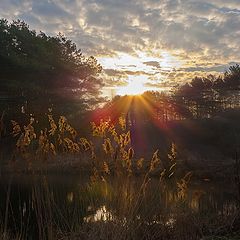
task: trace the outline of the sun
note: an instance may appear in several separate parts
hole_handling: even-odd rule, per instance
[[[119,95],[138,95],[143,94],[146,90],[147,92],[147,89],[142,81],[136,80],[131,80],[131,82],[130,80],[126,86],[118,87],[116,91],[116,94]]]
[[[137,51],[135,56],[127,53],[116,52],[116,55],[107,57],[106,56],[98,57],[98,61],[103,67],[105,75],[102,75],[107,79],[111,79],[115,81],[112,81],[118,83],[111,86],[107,86],[104,92],[106,96],[111,98],[116,95],[139,95],[147,91],[169,91],[172,87],[162,83],[170,82],[172,76],[171,73],[177,69],[181,68],[183,64],[182,60],[169,51],[161,50],[157,56],[153,56],[149,55],[149,52],[143,52]],[[123,86],[124,82],[126,85]]]
[[[147,91],[158,91],[159,89],[158,87],[152,86],[148,84],[148,79],[144,76],[131,76],[131,78],[127,80],[127,85],[123,86],[120,86],[116,88],[116,95],[122,95],[120,96],[129,95],[140,95]]]

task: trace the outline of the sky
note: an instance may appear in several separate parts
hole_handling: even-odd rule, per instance
[[[103,67],[102,77],[105,83],[104,94],[111,97],[117,94],[129,94],[140,93],[144,90],[154,90],[167,91],[187,82],[195,76],[204,76],[208,74],[219,74],[227,70],[229,66],[240,62],[240,0],[120,0],[0,0],[0,18],[5,18],[9,20],[20,19],[29,24],[31,29],[41,30],[50,35],[55,35],[61,32],[76,43],[85,55],[96,57]]]

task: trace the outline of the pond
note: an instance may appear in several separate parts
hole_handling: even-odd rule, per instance
[[[40,232],[44,233],[50,225],[57,226],[58,231],[72,231],[82,224],[100,221],[118,221],[123,223],[129,219],[143,219],[147,222],[165,222],[165,224],[174,224],[174,215],[179,208],[204,216],[225,216],[230,215],[236,211],[237,205],[237,196],[234,184],[227,182],[195,181],[190,181],[187,188],[183,189],[177,185],[178,180],[174,180],[163,183],[154,178],[143,184],[143,178],[139,177],[133,177],[129,178],[125,177],[111,177],[92,183],[89,182],[89,177],[82,175],[63,175],[59,174],[43,176],[44,175],[2,175],[0,178],[0,212],[1,226],[11,232],[20,234],[30,239],[36,239]]]

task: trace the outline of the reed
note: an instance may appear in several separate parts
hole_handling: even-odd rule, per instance
[[[123,118],[119,119],[118,123],[113,124],[110,119],[102,120],[98,123],[91,123],[92,129],[92,135],[89,139],[82,137],[68,122],[66,118],[62,116],[56,121],[50,112],[48,116],[48,125],[45,129],[36,131],[37,127],[37,121],[31,117],[28,126],[20,126],[16,121],[12,121],[13,128],[12,134],[16,141],[15,155],[18,161],[26,161],[28,169],[33,169],[35,162],[43,161],[48,163],[58,161],[59,156],[64,156],[62,161],[66,161],[73,156],[78,159],[79,164],[86,158],[90,167],[89,182],[76,196],[70,191],[63,205],[56,205],[57,196],[49,185],[47,179],[44,175],[40,175],[40,181],[36,181],[33,185],[29,204],[27,209],[28,215],[25,219],[22,215],[22,209],[19,205],[20,226],[13,232],[9,225],[9,220],[17,216],[11,216],[10,205],[11,183],[7,191],[6,206],[2,214],[0,238],[4,240],[13,239],[19,240],[28,239],[54,240],[59,239],[65,240],[70,239],[110,239],[129,240],[140,239],[199,240],[211,235],[216,237],[219,233],[212,230],[219,228],[223,220],[216,216],[210,216],[203,218],[198,213],[190,211],[185,204],[188,194],[188,186],[193,173],[187,172],[176,178],[176,173],[178,169],[178,159],[177,146],[173,143],[170,147],[168,155],[168,164],[162,164],[161,155],[157,149],[150,159],[137,158],[131,143],[131,137],[130,132],[127,128]],[[164,196],[159,193],[167,187],[167,181],[172,181],[175,196],[172,200],[170,209],[163,208],[161,204],[154,204],[163,200]],[[152,187],[151,182],[153,177],[158,179],[154,194],[148,190]],[[91,207],[97,215],[90,215],[84,206]],[[213,228],[208,218],[218,220]],[[138,183],[134,182],[134,175],[138,176]],[[226,234],[230,228],[226,227],[222,234]],[[233,218],[232,214],[228,220]],[[34,171],[30,172],[35,176]]]

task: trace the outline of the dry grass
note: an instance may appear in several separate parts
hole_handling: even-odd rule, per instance
[[[188,186],[191,176],[191,172],[187,172],[175,180],[175,184],[177,200],[172,202],[172,207],[169,212],[162,208],[160,203],[155,203],[162,200],[157,193],[166,187],[164,183],[175,176],[178,166],[176,146],[172,144],[168,156],[168,164],[163,166],[159,152],[155,151],[150,159],[136,158],[131,143],[131,137],[125,123],[124,118],[120,118],[118,124],[113,124],[110,120],[102,121],[98,124],[92,122],[92,138],[88,139],[81,137],[77,132],[68,122],[66,118],[62,116],[56,122],[50,112],[48,118],[49,126],[43,130],[36,131],[37,125],[36,120],[31,118],[27,126],[21,126],[13,120],[13,135],[16,139],[15,155],[11,167],[20,162],[31,172],[42,171],[44,165],[56,167],[59,157],[63,158],[58,169],[62,169],[62,163],[79,164],[89,173],[90,180],[88,186],[80,199],[83,203],[87,202],[91,207],[102,201],[107,206],[115,206],[110,210],[109,215],[94,221],[90,219],[82,218],[78,215],[81,211],[81,204],[72,208],[57,206],[54,195],[48,185],[47,179],[43,177],[40,185],[34,185],[32,192],[32,206],[35,216],[35,223],[29,223],[30,218],[25,222],[21,222],[20,231],[15,233],[15,237],[8,234],[12,231],[8,228],[9,216],[9,200],[7,200],[0,236],[4,240],[12,239],[21,240],[30,238],[30,224],[36,224],[35,239],[48,240],[60,239],[65,240],[81,239],[85,240],[102,239],[135,240],[139,239],[200,240],[206,236],[216,235],[220,232],[214,232],[235,216],[228,216],[227,221],[211,216],[204,217],[190,211],[186,207],[185,200],[188,194]],[[148,191],[152,175],[157,176],[159,182],[154,195]],[[136,173],[140,180],[138,185],[133,185],[133,177]],[[222,232],[223,236],[229,230],[228,225]],[[215,226],[207,219],[216,219]],[[67,198],[72,201],[71,193]]]
[[[174,200],[170,203],[171,209],[165,209],[160,204],[155,204],[162,199],[158,194],[153,194],[149,190],[150,185],[147,185],[144,192],[135,190],[141,188],[143,183],[137,185],[133,185],[130,179],[119,180],[107,187],[107,183],[101,182],[90,183],[84,192],[79,193],[79,202],[75,205],[70,205],[66,203],[62,206],[58,205],[54,195],[45,178],[42,178],[41,184],[35,185],[32,191],[32,206],[34,210],[34,218],[25,219],[17,229],[18,231],[11,232],[11,227],[1,231],[0,238],[4,240],[12,239],[16,240],[31,239],[31,235],[36,239],[46,240],[69,239],[93,240],[94,239],[116,239],[125,240],[152,239],[185,240],[216,239],[229,239],[231,238],[223,238],[233,231],[232,236],[237,236],[237,232],[230,226],[236,216],[230,215],[226,216],[208,215],[204,216],[199,213],[189,211],[182,197]],[[86,202],[89,206],[100,206],[105,203],[104,211],[106,211],[107,215],[103,212],[96,218],[90,216],[82,218],[81,213],[81,208]],[[68,201],[72,201],[74,195],[68,194]],[[35,231],[31,232],[31,224],[35,224]],[[161,183],[155,192],[158,192],[163,186]],[[92,213],[97,213],[98,207]],[[1,228],[4,229],[4,224]]]

